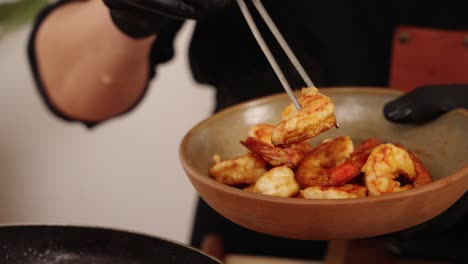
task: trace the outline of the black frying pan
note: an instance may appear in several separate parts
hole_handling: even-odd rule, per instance
[[[221,262],[193,248],[161,238],[129,232],[103,228],[91,227],[47,225],[13,225],[11,226],[0,226],[0,263],[5,264],[156,264],[163,264],[184,263],[217,264]]]

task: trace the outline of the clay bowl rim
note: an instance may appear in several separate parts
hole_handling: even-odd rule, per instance
[[[201,121],[191,128],[185,135],[180,143],[179,152],[179,158],[186,173],[189,178],[194,178],[204,184],[233,196],[242,196],[246,198],[272,203],[277,203],[291,205],[341,205],[367,203],[400,199],[410,197],[442,187],[447,184],[459,181],[463,177],[468,177],[468,165],[449,175],[425,185],[405,191],[377,196],[371,196],[349,199],[306,199],[278,197],[248,192],[243,190],[220,183],[210,178],[207,173],[200,173],[193,167],[188,159],[186,148],[193,135],[199,130],[213,122],[223,119],[224,116],[238,111],[242,108],[249,108],[264,104],[277,98],[288,96],[284,93],[280,93],[246,101],[227,108]],[[374,87],[367,87],[363,88],[353,87],[328,87],[318,89],[325,94],[332,93],[369,93],[391,95],[400,95],[404,93],[386,88]],[[455,109],[450,112],[458,112],[462,115],[468,118],[468,110],[464,109]]]

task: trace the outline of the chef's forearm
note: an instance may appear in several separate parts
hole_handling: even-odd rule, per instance
[[[149,77],[150,70],[149,55],[155,36],[140,40],[132,39],[124,35],[114,27],[109,15],[108,10],[100,0],[73,2],[62,6],[53,11],[43,22],[37,32],[33,46],[37,63],[38,75],[48,99],[56,110],[73,119],[91,121],[99,121],[104,120],[123,112],[133,105],[145,90]]]

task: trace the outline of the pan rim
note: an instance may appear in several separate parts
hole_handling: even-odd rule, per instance
[[[114,227],[95,224],[83,223],[54,223],[52,222],[44,223],[32,221],[22,221],[20,222],[8,222],[0,223],[0,229],[11,228],[36,228],[48,227],[55,228],[77,228],[89,230],[97,230],[108,231],[121,234],[128,235],[135,235],[145,237],[151,239],[155,239],[167,242],[173,244],[182,248],[185,248],[198,253],[207,257],[217,262],[222,263],[219,259],[208,254],[192,246],[176,240],[149,233],[150,232],[141,231],[129,228]]]

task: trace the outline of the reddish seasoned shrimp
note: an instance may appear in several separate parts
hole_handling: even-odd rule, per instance
[[[255,182],[254,192],[269,195],[281,197],[291,197],[299,192],[299,184],[295,180],[294,174],[293,170],[286,166],[281,166],[273,168],[258,179],[256,183]]]
[[[374,138],[371,138],[358,145],[347,160],[341,164],[335,167],[330,170],[330,184],[333,186],[341,186],[345,184],[356,177],[361,173],[361,168],[366,162],[372,150],[376,147],[382,143]]]
[[[301,96],[298,100],[302,110],[298,111],[292,103],[283,110],[281,122],[274,128],[271,137],[273,145],[279,147],[283,147],[312,138],[336,126],[336,118],[334,113],[335,107],[331,99],[323,94],[319,93],[317,88],[314,87],[302,88]]]
[[[416,173],[416,176],[413,182],[413,187],[416,187],[427,184],[433,181],[433,180],[428,171],[423,164],[416,154],[413,153],[407,149],[401,144],[395,144],[395,145],[407,151],[414,164]]]
[[[413,182],[416,177],[416,171],[413,160],[411,158],[410,154],[404,149],[397,147],[393,144],[388,143],[386,144],[382,144],[373,149],[362,169],[365,174],[364,179],[370,195],[378,195],[406,190],[413,188],[412,184],[407,184],[402,187],[400,182],[396,180],[399,176],[403,176]]]
[[[267,144],[273,145],[272,144],[271,140],[271,136],[274,126],[275,125],[268,124],[259,124],[249,129],[248,136],[257,139]]]
[[[308,199],[333,199],[352,198],[365,197],[367,194],[367,188],[363,186],[356,184],[348,184],[338,187],[318,187],[320,186],[309,187],[300,191],[300,197]]]
[[[241,141],[242,144],[252,152],[260,156],[273,166],[281,166],[286,165],[294,169],[302,159],[312,148],[307,142],[303,141],[285,148],[274,147],[271,141],[271,133],[273,129],[273,125],[265,124],[261,124],[251,128],[249,131],[249,137],[245,141]]]
[[[291,168],[295,168],[297,165],[312,148],[307,142],[301,142],[297,144],[292,145],[286,148],[275,147],[260,140],[250,137],[248,137],[245,141],[241,141],[241,144],[248,148],[252,152],[260,156],[273,166],[281,166],[285,165]]]
[[[266,168],[267,164],[265,160],[252,153],[248,153],[246,154],[232,159],[221,161],[220,155],[215,155],[213,159],[214,163],[209,169],[209,173],[210,177],[219,182],[232,186],[246,184],[252,184],[256,182],[259,178],[267,172]]]
[[[315,186],[330,186],[330,175],[329,170],[345,161],[350,156],[354,149],[353,143],[349,136],[342,136],[329,140],[327,140],[320,144],[307,154],[300,163],[295,171],[296,179],[302,188],[305,188]]]

